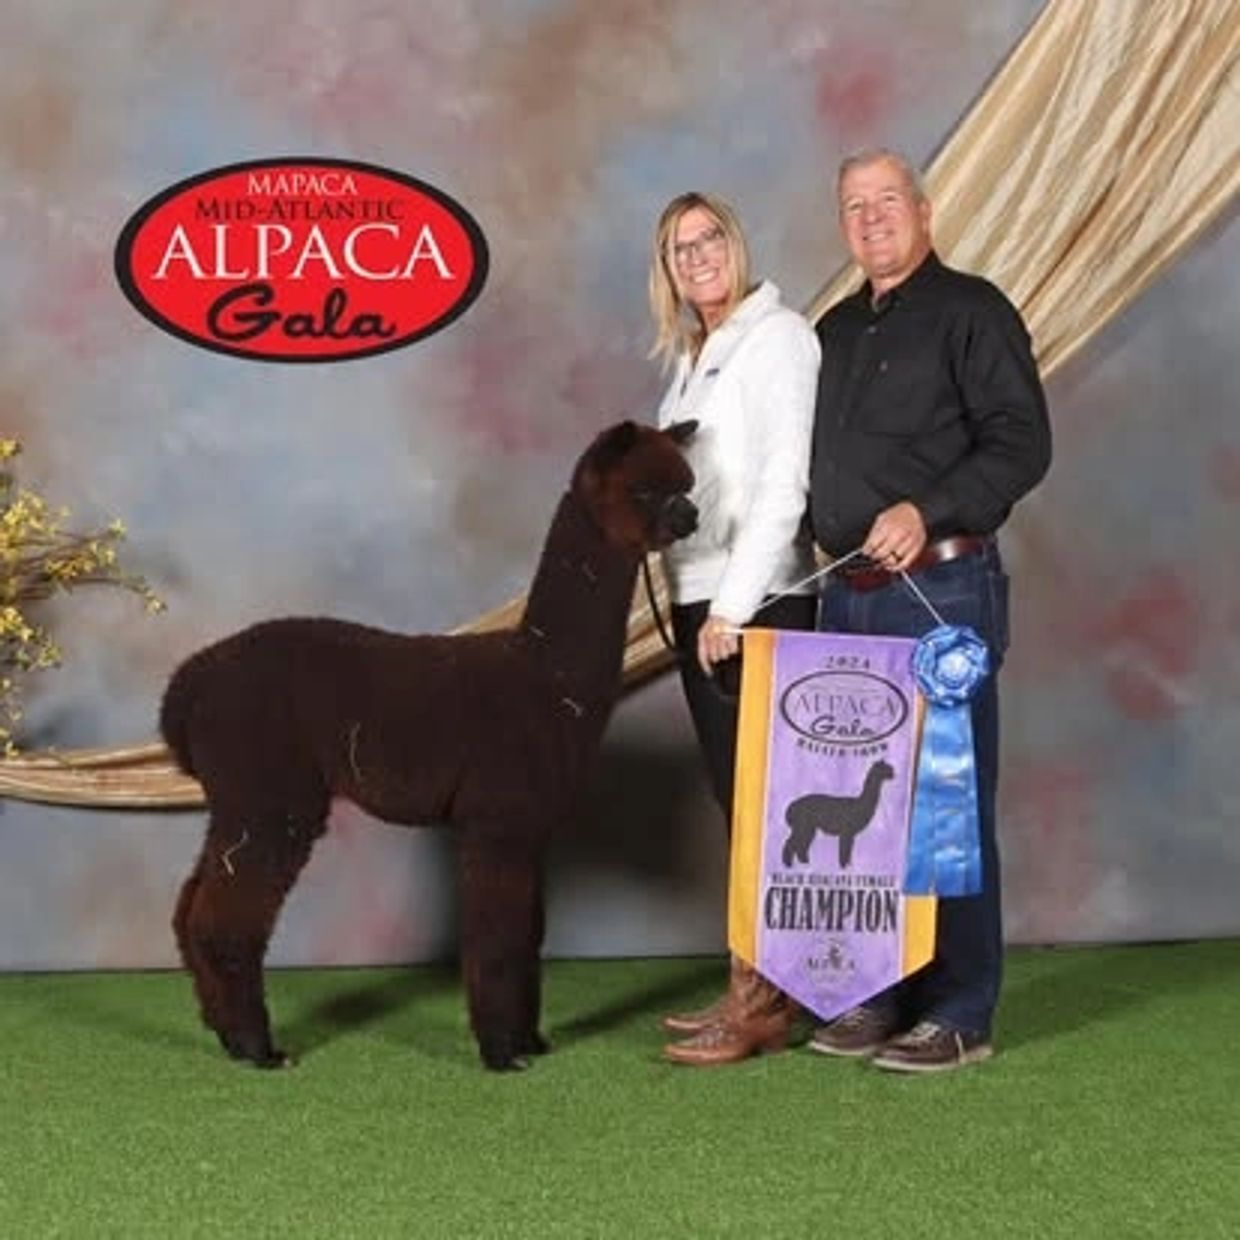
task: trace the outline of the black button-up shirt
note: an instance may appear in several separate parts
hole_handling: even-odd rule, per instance
[[[911,276],[872,305],[869,284],[833,308],[817,325],[822,348],[811,470],[811,516],[816,540],[830,555],[843,555],[862,544],[878,512],[905,499],[920,510],[931,540],[955,534],[988,534],[1003,524],[1013,504],[1042,478],[1050,463],[1051,438],[1045,400],[1025,325],[1002,291],[984,279],[945,267],[932,252]]]

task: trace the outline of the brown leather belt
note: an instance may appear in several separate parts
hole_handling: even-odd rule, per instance
[[[967,535],[956,535],[927,544],[917,558],[906,571],[914,572],[983,551],[992,541],[989,536]],[[899,579],[899,575],[888,572],[863,556],[844,563],[833,575],[850,588],[859,591],[870,591],[886,587]]]

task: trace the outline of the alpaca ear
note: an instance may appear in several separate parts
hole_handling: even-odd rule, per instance
[[[667,429],[667,433],[678,446],[682,446],[690,440],[697,430],[699,424],[696,419],[688,419],[673,423]]]
[[[639,433],[637,423],[627,419],[601,433],[595,442],[591,455],[596,468],[604,469],[613,464],[630,451],[637,441]]]

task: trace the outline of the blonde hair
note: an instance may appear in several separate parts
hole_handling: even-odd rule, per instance
[[[680,297],[675,284],[673,250],[676,228],[681,218],[691,209],[700,208],[712,217],[724,234],[731,259],[732,278],[727,307],[729,315],[749,292],[749,255],[741,224],[733,208],[727,202],[712,194],[694,191],[678,195],[664,209],[654,233],[648,282],[649,301],[656,331],[655,341],[649,356],[661,358],[666,369],[682,354],[696,355],[707,333],[699,312]]]

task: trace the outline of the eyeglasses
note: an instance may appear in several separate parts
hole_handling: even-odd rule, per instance
[[[717,225],[690,241],[680,242],[673,245],[672,252],[675,263],[680,266],[686,266],[695,258],[703,258],[710,254],[716,253],[726,245],[726,237],[722,228]]]

